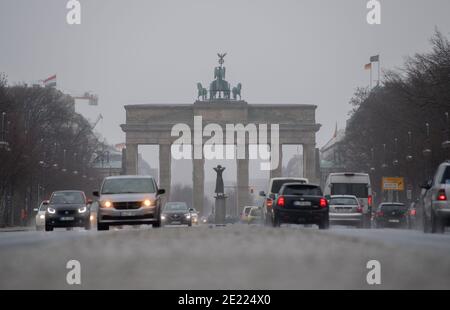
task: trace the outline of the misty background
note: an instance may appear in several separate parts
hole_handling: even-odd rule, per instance
[[[100,113],[104,116],[95,129],[111,144],[124,142],[125,136],[118,125],[125,122],[124,105],[146,103],[193,103],[197,96],[196,82],[200,82],[206,87],[213,78],[213,70],[217,63],[217,52],[226,52],[227,80],[233,85],[242,82],[242,98],[249,103],[289,103],[318,105],[316,120],[323,126],[317,136],[317,147],[321,147],[332,137],[337,122],[339,128],[344,128],[350,106],[348,102],[357,86],[369,86],[369,72],[363,69],[370,56],[380,54],[382,69],[394,69],[402,64],[405,56],[430,50],[429,40],[436,27],[448,36],[450,28],[450,0],[400,0],[382,1],[382,25],[368,25],[366,21],[366,0],[311,0],[307,1],[289,0],[230,0],[226,1],[206,0],[107,0],[80,0],[82,7],[82,25],[67,25],[66,20],[66,0],[0,0],[0,71],[6,73],[10,84],[26,82],[31,84],[57,73],[58,89],[76,96],[90,90],[99,96],[98,107],[88,106],[86,101],[77,101],[77,110],[93,122]],[[187,174],[192,165],[184,162],[172,164],[172,183],[192,181]],[[146,146],[139,149],[152,168],[158,165],[157,147]],[[225,161],[229,173],[224,174],[225,180],[234,180],[236,167],[234,161]],[[215,176],[211,168],[217,161],[205,164],[206,182],[211,182]],[[292,146],[284,155],[283,164],[302,150]],[[256,163],[251,163],[251,170],[255,171]],[[378,67],[374,64],[374,80]]]

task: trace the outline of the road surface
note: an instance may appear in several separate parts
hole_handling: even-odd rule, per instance
[[[166,227],[155,229],[146,226],[103,232],[78,230],[70,231],[39,232],[33,231],[0,233],[0,289],[208,289],[450,289],[450,234],[440,235],[426,235],[418,231],[387,229],[364,230],[344,228],[333,228],[328,231],[320,231],[313,227],[289,226],[277,228],[236,224],[221,228],[205,225],[197,227]],[[81,265],[81,285],[69,285],[66,280],[67,272],[66,265],[69,260],[78,260]],[[369,260],[378,260],[381,265],[381,285],[368,285],[366,279],[369,270],[365,266]]]

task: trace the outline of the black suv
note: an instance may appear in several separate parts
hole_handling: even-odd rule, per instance
[[[90,220],[90,212],[88,204],[92,201],[87,200],[83,191],[57,191],[53,192],[47,206],[46,214],[45,229],[47,231],[51,231],[55,228],[60,228],[83,227],[87,230],[91,229]]]

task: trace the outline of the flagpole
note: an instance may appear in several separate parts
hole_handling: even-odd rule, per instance
[[[376,85],[380,86],[380,77],[381,65],[380,56],[378,56],[378,84]]]
[[[370,69],[370,89],[372,89],[372,79],[373,81],[372,76],[372,64],[371,62]]]

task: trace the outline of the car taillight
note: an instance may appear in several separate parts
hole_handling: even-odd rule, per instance
[[[372,204],[372,197],[370,194],[368,197],[368,205],[371,206]]]
[[[363,208],[360,206],[359,205],[356,209],[357,213],[363,213]]]
[[[381,211],[379,211],[375,214],[380,217],[384,216],[384,213]]]
[[[446,195],[445,190],[441,189],[442,190],[439,190],[437,198],[438,201],[446,201],[447,199]]]
[[[324,208],[327,207],[328,204],[326,199],[325,198],[321,198],[319,203],[320,207]]]
[[[281,197],[278,197],[277,204],[277,206],[282,207],[286,206],[285,205],[285,198],[283,196],[279,196]]]
[[[416,216],[417,211],[415,210],[417,209],[413,209],[410,211],[410,215],[412,216]]]
[[[267,208],[268,207],[272,207],[273,203],[273,200],[271,198],[267,198],[266,201]]]

